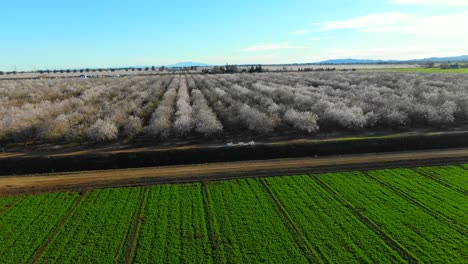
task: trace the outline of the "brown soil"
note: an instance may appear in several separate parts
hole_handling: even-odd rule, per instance
[[[392,163],[398,166],[440,164],[439,160],[455,159],[459,162],[466,162],[468,158],[468,149],[450,149],[445,150],[371,154],[326,157],[320,158],[301,158],[222,163],[153,167],[129,169],[90,171],[36,175],[10,176],[0,178],[0,195],[6,196],[11,195],[52,191],[78,190],[109,187],[138,186],[150,184],[163,183],[191,182],[205,180],[215,180],[263,176],[286,175],[311,172],[324,168],[332,168],[332,170],[355,169],[372,169],[381,163],[380,167],[396,166],[385,164]]]

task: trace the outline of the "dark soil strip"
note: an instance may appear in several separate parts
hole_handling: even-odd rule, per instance
[[[460,193],[464,195],[468,195],[468,192],[464,190],[452,185],[449,183],[448,183],[434,175],[422,171],[417,168],[412,169],[415,171],[422,176],[423,176],[440,184],[444,186]]]
[[[128,244],[127,250],[126,251],[124,263],[132,263],[133,256],[135,252],[137,245],[136,243],[140,228],[142,220],[141,216],[146,204],[147,199],[148,195],[148,188],[143,188],[143,193],[142,191],[140,203],[135,219]]]
[[[52,192],[88,190],[107,188],[134,187],[162,184],[173,184],[190,183],[208,181],[218,181],[240,179],[262,177],[267,177],[290,176],[305,174],[316,174],[337,172],[360,171],[376,170],[380,169],[405,168],[414,168],[423,166],[427,167],[449,165],[464,163],[468,162],[468,158],[448,158],[446,159],[435,159],[406,161],[382,162],[359,164],[351,164],[327,166],[322,166],[275,170],[269,171],[231,172],[227,171],[222,174],[218,174],[195,175],[184,177],[180,177],[154,178],[150,177],[125,180],[119,180],[102,182],[94,182],[90,184],[75,184],[64,186],[53,186],[47,187],[0,189],[0,196],[11,196],[27,194],[36,194]],[[445,182],[445,186],[452,188],[455,187],[449,186]]]
[[[382,230],[375,224],[361,213],[361,212],[339,196],[339,194],[337,193],[317,177],[312,175],[310,175],[312,179],[314,179],[323,189],[331,194],[334,198],[337,201],[343,206],[349,209],[359,220],[365,224],[385,241],[390,247],[396,251],[405,259],[410,263],[414,263],[415,264],[420,262],[413,256]]]
[[[214,257],[214,262],[217,263],[223,263],[222,257],[221,254],[222,254],[220,246],[220,240],[216,231],[213,220],[214,216],[212,215],[210,203],[209,198],[209,191],[206,182],[202,182],[203,194],[203,200],[205,211],[206,220],[209,237],[213,255]]]
[[[48,237],[32,258],[30,262],[31,263],[37,263],[39,259],[44,252],[47,248],[50,243],[56,236],[59,231],[64,225],[68,220],[78,206],[86,196],[87,192],[83,191],[84,192],[80,192],[80,195],[72,206],[62,219],[51,232]]]
[[[314,247],[307,241],[291,219],[289,215],[280,202],[268,186],[263,178],[258,178],[258,180],[261,184],[268,195],[283,217],[285,221],[294,234],[297,243],[303,252],[309,263],[317,263],[317,259],[321,259],[324,262],[326,259],[318,247]],[[311,256],[317,256],[314,258]]]
[[[453,220],[441,214],[422,204],[408,195],[394,187],[382,181],[366,172],[361,172],[364,174],[370,178],[370,179],[374,180],[384,187],[390,190],[398,195],[402,197],[414,205],[418,207],[428,214],[435,218],[444,223],[448,223],[454,230],[465,236],[468,236],[468,231],[465,226],[461,226],[456,220]]]
[[[155,151],[143,151],[127,153],[96,153],[72,156],[50,156],[46,155],[36,156],[0,158],[0,175],[44,173],[108,169],[131,168],[191,164],[197,164],[253,160],[261,160],[306,157],[321,157],[352,154],[401,152],[402,151],[432,150],[468,147],[468,132],[465,133],[424,136],[410,136],[391,138],[370,138],[358,140],[312,142],[300,143],[260,145],[240,147],[200,147],[185,149],[174,149]],[[151,145],[149,141],[141,144]]]

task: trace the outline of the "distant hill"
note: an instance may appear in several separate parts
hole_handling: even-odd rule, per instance
[[[315,63],[316,64],[370,64],[382,63],[386,62],[383,60],[378,60],[360,59],[355,59],[350,58],[346,59],[335,59],[323,61]]]
[[[446,62],[468,62],[468,55],[462,55],[464,56],[446,57],[434,57],[421,59],[407,60],[379,60],[359,59],[355,59],[351,58],[345,59],[336,59],[321,61],[312,64],[377,64],[406,63],[414,63],[433,62],[437,63]]]
[[[468,55],[462,55],[464,56],[446,57],[434,57],[417,60],[410,60],[407,62],[468,62]]]
[[[204,63],[196,62],[179,62],[177,63],[172,65],[168,65],[165,67],[189,67],[194,66],[203,67],[212,66],[212,65]]]

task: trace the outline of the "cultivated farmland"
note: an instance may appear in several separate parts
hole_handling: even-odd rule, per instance
[[[148,142],[161,142],[170,138],[181,140],[197,138],[206,140],[240,133],[265,136],[312,135],[323,132],[344,131],[372,131],[376,129],[399,129],[451,127],[462,124],[468,120],[468,76],[461,74],[441,74],[362,72],[315,72],[311,73],[279,73],[212,75],[199,75],[195,74],[97,79],[73,79],[0,81],[0,142],[47,142],[51,143],[90,142],[120,142],[138,139]]]
[[[468,241],[468,200],[466,193],[467,164],[450,166],[407,168],[245,179],[196,183],[108,189],[29,196],[6,197],[0,198],[0,240],[2,244],[0,258],[2,263],[32,262],[48,263],[52,262],[99,263],[129,262],[142,263],[310,263],[467,263]]]
[[[71,262],[88,263],[92,262],[107,263],[121,262],[124,260],[126,247],[130,236],[130,232],[136,213],[141,195],[141,189],[130,188],[128,189],[109,189],[90,193],[74,208],[70,217],[54,238],[47,246],[47,248],[38,261],[41,263],[62,262]]]

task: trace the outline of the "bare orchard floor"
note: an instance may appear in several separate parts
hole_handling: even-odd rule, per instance
[[[388,169],[231,180],[183,184],[166,184],[149,187],[133,187],[0,198],[0,240],[2,244],[0,258],[2,263],[30,262],[35,263],[65,262],[84,263],[96,262],[109,263],[311,263],[466,263],[468,248],[468,198],[462,180],[468,178],[468,165],[455,164],[448,166]]]

